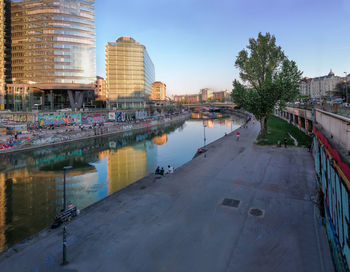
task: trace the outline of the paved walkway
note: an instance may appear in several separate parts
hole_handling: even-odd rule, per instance
[[[314,205],[310,199],[314,194],[315,181],[311,154],[305,149],[295,148],[259,147],[253,144],[259,130],[259,123],[246,129],[240,129],[241,137],[240,141],[236,141],[234,136],[229,135],[210,145],[206,158],[202,155],[176,170],[175,174],[166,176],[159,180],[151,175],[83,211],[82,215],[68,225],[68,257],[70,264],[64,267],[60,266],[61,256],[62,229],[43,231],[31,240],[18,245],[0,256],[1,271],[149,271],[206,271],[210,272],[223,271],[307,271],[328,272],[333,270],[325,233],[316,219]],[[224,197],[239,200],[241,204],[236,208],[222,205]],[[251,216],[248,211],[252,208],[260,209],[264,212],[262,217]]]

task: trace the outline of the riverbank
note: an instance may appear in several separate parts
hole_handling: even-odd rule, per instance
[[[44,134],[39,138],[33,139],[32,143],[24,145],[19,145],[9,149],[0,150],[0,155],[5,154],[26,151],[56,145],[64,144],[83,140],[106,136],[112,135],[116,135],[127,132],[132,131],[160,126],[171,123],[176,122],[190,118],[190,113],[186,113],[178,116],[174,116],[169,118],[155,119],[153,120],[141,121],[137,123],[111,123],[103,127],[87,129],[81,131],[77,130],[70,131],[68,132],[64,130],[56,129],[56,131],[50,131],[51,133]],[[40,141],[41,138],[44,141]]]
[[[318,223],[313,202],[315,181],[313,173],[313,163],[311,155],[305,149],[291,148],[286,149],[255,146],[254,142],[259,131],[259,123],[240,129],[241,139],[236,141],[233,134],[223,137],[207,146],[206,157],[201,155],[177,169],[174,174],[157,179],[154,175],[150,175],[82,211],[82,215],[68,224],[68,255],[69,265],[64,268],[68,271],[222,271],[333,271],[326,238],[323,228]],[[46,230],[0,254],[0,267],[6,271],[54,271],[64,269],[60,266],[62,254],[62,228],[54,230]]]
[[[307,135],[296,127],[284,120],[276,116],[272,115],[268,118],[267,125],[267,130],[266,139],[264,139],[259,135],[256,142],[260,145],[273,145],[277,146],[279,141],[281,146],[285,145],[284,144],[284,139],[286,139],[288,147],[289,146],[309,147],[312,141],[312,137]]]

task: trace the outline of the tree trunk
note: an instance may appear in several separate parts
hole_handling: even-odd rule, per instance
[[[267,138],[266,137],[267,131],[267,117],[262,117],[260,121],[261,127],[261,129],[260,134],[263,139]]]

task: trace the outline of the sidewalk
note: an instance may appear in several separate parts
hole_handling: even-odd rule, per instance
[[[333,270],[325,232],[316,219],[314,205],[310,199],[315,194],[315,184],[312,156],[306,149],[292,148],[260,147],[253,144],[259,130],[257,121],[254,126],[250,123],[248,129],[240,129],[241,140],[237,141],[233,135],[228,135],[209,145],[206,157],[202,155],[177,169],[175,173],[158,179],[151,175],[83,211],[81,216],[68,224],[68,265],[64,267],[60,266],[62,251],[62,229],[43,231],[36,236],[0,255],[0,271],[167,271],[206,271],[210,272],[223,271],[283,271],[328,272]],[[235,199],[225,203],[236,207],[222,205],[224,198]],[[250,208],[257,208],[253,214],[249,214]]]

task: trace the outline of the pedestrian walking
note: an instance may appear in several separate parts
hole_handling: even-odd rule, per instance
[[[287,139],[288,138],[284,137],[284,145],[286,149],[287,147]]]
[[[240,137],[240,133],[238,131],[236,134],[236,140],[239,141]]]

